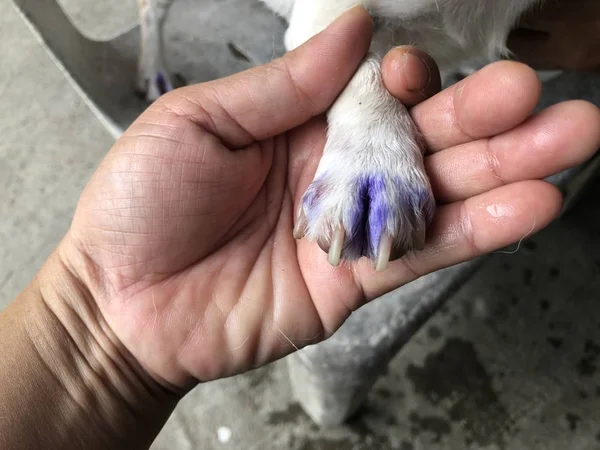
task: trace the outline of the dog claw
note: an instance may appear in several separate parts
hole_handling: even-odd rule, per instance
[[[383,234],[381,238],[379,245],[376,263],[375,268],[376,271],[383,271],[387,269],[390,258],[392,247],[393,242],[392,237],[387,234]]]
[[[301,205],[298,209],[295,226],[294,225],[293,235],[294,239],[301,239],[305,236],[307,223],[306,216]]]
[[[339,266],[341,259],[342,252],[345,235],[344,229],[342,227],[338,227],[334,233],[331,242],[328,255],[328,259],[329,263],[333,266]]]

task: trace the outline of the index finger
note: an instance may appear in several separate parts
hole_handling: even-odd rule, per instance
[[[411,115],[422,134],[429,151],[436,152],[457,145],[479,139],[491,137],[514,128],[530,116],[540,98],[541,84],[534,70],[523,64],[515,62],[501,61],[489,65],[436,95],[412,108]]]

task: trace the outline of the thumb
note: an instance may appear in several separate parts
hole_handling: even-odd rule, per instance
[[[151,108],[160,108],[186,117],[218,137],[225,143],[234,148],[245,147],[253,142],[277,135],[303,123],[309,119],[326,111],[349,81],[369,48],[372,30],[372,21],[367,11],[360,6],[349,10],[322,32],[311,39],[303,45],[268,64],[251,69],[223,79],[187,87],[161,97]]]

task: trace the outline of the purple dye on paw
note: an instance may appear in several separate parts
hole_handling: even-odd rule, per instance
[[[430,224],[433,218],[435,211],[435,203],[430,191],[420,186],[416,186],[409,183],[405,183],[404,189],[400,192],[404,192],[408,194],[405,198],[404,206],[411,209],[415,217],[420,217],[425,221],[426,225]]]
[[[159,72],[156,77],[156,81],[158,89],[161,95],[162,95],[172,90],[172,88],[169,82],[162,72]]]
[[[327,178],[325,174],[318,178],[320,179],[315,179],[309,186],[303,197],[302,203],[307,220],[310,223],[316,221],[319,216],[320,216],[322,208],[322,204],[321,200],[324,195],[326,195],[326,184],[322,180]]]
[[[344,251],[345,256],[357,258],[363,255],[374,259],[378,253],[380,241],[387,228],[391,216],[399,214],[396,209],[401,208],[404,212],[402,216],[415,217],[410,221],[422,220],[418,217],[424,217],[426,224],[430,223],[434,208],[430,193],[425,187],[406,182],[399,178],[395,179],[396,188],[393,190],[386,188],[386,182],[384,177],[380,175],[367,175],[357,181],[356,202],[352,215],[349,233]],[[399,193],[399,198],[392,198],[393,191]],[[410,227],[416,227],[417,223],[411,223]]]
[[[368,236],[369,254],[373,256],[377,255],[381,238],[386,230],[389,217],[392,212],[391,209],[393,206],[389,204],[390,199],[387,197],[385,182],[381,175],[370,176],[369,190],[368,191],[370,202],[368,216]]]
[[[350,257],[357,258],[361,256],[367,256],[371,257],[377,253],[379,242],[385,230],[391,212],[386,193],[386,188],[383,176],[379,175],[369,175],[361,178],[357,181],[355,194],[356,202],[353,212],[345,252]]]
[[[402,240],[411,239],[412,231],[424,220],[427,226],[430,222],[435,208],[435,204],[428,188],[420,183],[410,183],[398,177],[392,181],[395,185],[393,189],[388,184],[385,177],[380,174],[364,175],[354,181],[352,190],[348,193],[354,201],[352,209],[347,217],[345,242],[342,253],[343,259],[357,259],[364,256],[374,259],[377,255],[381,238],[387,230],[390,220],[395,218],[392,223],[402,227],[405,236]],[[308,224],[318,222],[323,210],[323,199],[327,197],[330,186],[327,174],[322,174],[319,178],[313,181],[305,193],[302,203]],[[401,230],[391,230],[395,232]]]

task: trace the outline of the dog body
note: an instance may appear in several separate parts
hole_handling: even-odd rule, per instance
[[[430,54],[441,68],[442,72],[453,70],[466,62],[477,61],[485,62],[504,54],[507,35],[520,15],[537,0],[334,0],[261,0],[289,21],[290,25],[286,37],[286,46],[289,50],[316,33],[321,31],[344,11],[357,4],[364,5],[377,20],[377,25],[373,41],[373,51],[385,54],[393,45],[414,45]]]
[[[317,242],[329,255],[329,261],[336,266],[342,259],[353,260],[365,255],[374,261],[377,269],[384,270],[389,260],[424,246],[426,227],[433,215],[435,202],[423,165],[423,152],[417,138],[417,133],[406,109],[388,93],[381,80],[380,59],[393,46],[404,44],[413,45],[427,52],[435,59],[443,73],[449,73],[466,64],[487,62],[504,54],[507,35],[519,16],[538,0],[261,0],[290,23],[284,41],[288,50],[294,49],[324,29],[347,9],[358,4],[365,6],[375,18],[376,25],[370,53],[328,113],[328,139],[317,171],[298,208],[294,233],[297,238],[305,236]],[[139,0],[142,35],[139,87],[145,90],[149,100],[153,100],[173,86],[163,61],[161,27],[172,0]]]

